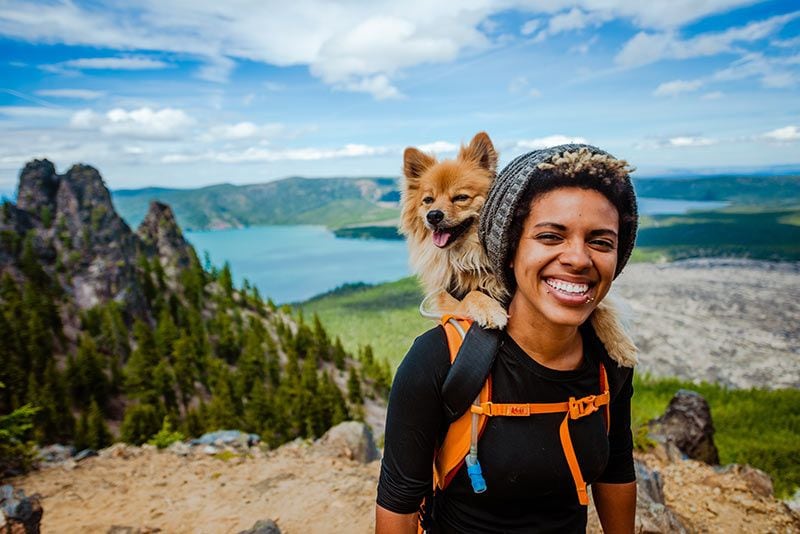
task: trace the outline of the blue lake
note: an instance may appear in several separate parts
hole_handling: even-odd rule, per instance
[[[264,298],[270,297],[277,303],[301,301],[349,282],[377,283],[396,280],[410,274],[407,261],[407,247],[404,241],[339,239],[322,226],[270,226],[214,231],[186,232],[186,236],[201,256],[207,251],[214,265],[220,266],[227,260],[230,264],[238,286],[244,277],[256,285]],[[726,202],[709,202],[648,198],[639,198],[639,211],[644,215],[685,213],[690,210],[715,209],[725,206]]]
[[[186,232],[187,239],[194,245],[200,256],[207,250],[214,265],[220,266],[227,260],[230,264],[238,286],[244,276],[256,285],[264,298],[270,297],[277,303],[300,301],[330,290],[347,282],[377,283],[399,279],[409,274],[406,243],[402,241],[339,239],[323,226],[271,226],[200,232]]]

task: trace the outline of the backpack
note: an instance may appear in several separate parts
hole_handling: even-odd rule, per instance
[[[569,432],[569,421],[602,410],[607,433],[610,427],[610,403],[612,396],[606,366],[600,362],[598,394],[556,403],[500,404],[491,402],[491,369],[500,344],[501,331],[473,327],[472,321],[447,315],[440,320],[445,331],[450,355],[451,367],[442,386],[442,395],[446,418],[449,425],[443,441],[435,453],[433,471],[433,493],[447,488],[464,463],[475,493],[481,493],[487,489],[477,457],[477,444],[489,417],[500,416],[522,417],[546,413],[565,413],[559,429],[559,436],[576,489],[579,501],[583,505],[588,505],[588,496]],[[612,365],[614,394],[618,392],[631,369]],[[430,514],[425,499],[420,511],[420,533]],[[592,330],[593,342],[601,343]]]

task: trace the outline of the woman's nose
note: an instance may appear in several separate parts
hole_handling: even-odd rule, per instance
[[[566,249],[561,254],[559,258],[562,264],[568,265],[577,270],[581,271],[587,269],[592,266],[592,259],[586,246],[586,243],[581,241],[579,242],[569,242]]]

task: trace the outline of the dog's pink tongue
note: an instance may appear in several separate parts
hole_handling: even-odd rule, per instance
[[[446,231],[442,231],[436,230],[433,234],[432,238],[435,245],[440,248],[446,246],[450,237],[450,233]]]

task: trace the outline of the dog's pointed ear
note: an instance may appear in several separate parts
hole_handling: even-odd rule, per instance
[[[459,154],[459,158],[472,160],[478,163],[482,167],[493,173],[496,172],[498,157],[497,153],[487,133],[483,132],[478,132],[467,146],[462,146]]]
[[[408,183],[416,182],[423,173],[436,162],[435,158],[413,147],[405,148],[404,155],[404,162],[403,171]]]

